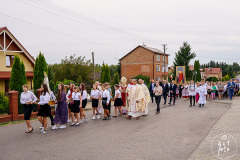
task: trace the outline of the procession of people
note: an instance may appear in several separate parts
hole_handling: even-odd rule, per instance
[[[151,82],[148,88],[142,79],[138,79],[131,78],[128,85],[126,77],[122,77],[120,83],[114,85],[115,94],[112,97],[112,92],[109,83],[100,84],[97,80],[93,85],[90,95],[92,103],[93,115],[92,120],[100,119],[103,110],[103,120],[110,120],[111,117],[116,118],[123,115],[126,115],[125,119],[132,119],[134,118],[138,120],[143,116],[147,115],[149,111],[149,103],[155,100],[156,106],[156,114],[160,114],[160,109],[161,99],[163,99],[163,105],[169,104],[170,105],[175,105],[177,98],[181,98],[184,100],[189,100],[189,107],[193,107],[198,103],[198,107],[204,107],[208,99],[211,100],[227,98],[229,96],[231,101],[234,95],[239,92],[239,85],[231,80],[228,82],[206,82],[208,81],[195,82],[192,80],[178,86],[173,79],[170,84],[167,80],[150,81]],[[54,130],[67,128],[67,123],[70,123],[70,127],[74,126],[77,127],[82,123],[88,120],[84,111],[85,107],[87,106],[88,100],[87,101],[88,94],[84,83],[81,83],[78,87],[71,83],[68,87],[62,83],[58,84],[57,98],[50,90],[46,73],[45,75],[44,82],[41,86],[41,93],[39,101],[34,94],[28,90],[28,85],[23,85],[23,92],[20,98],[20,103],[23,104],[24,119],[26,122],[28,128],[25,133],[30,133],[34,130],[30,123],[30,119],[34,103],[37,103],[40,107],[37,115],[40,123],[41,133],[47,133],[47,117],[50,117],[51,121],[51,128]],[[55,117],[53,120],[51,113],[51,106],[55,106]],[[111,102],[114,102],[114,111],[111,112]],[[50,104],[50,101],[57,105]],[[110,116],[112,112],[114,116]]]

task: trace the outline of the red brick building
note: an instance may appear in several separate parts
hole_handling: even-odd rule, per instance
[[[147,75],[145,76],[150,76],[150,79],[158,80],[159,79],[164,79],[164,57],[165,57],[165,73],[167,79],[168,75],[168,58],[169,54],[165,54],[165,56],[164,55],[164,52],[158,49],[154,48],[148,47],[144,45],[140,46],[141,45],[138,46],[123,57],[120,59],[121,69],[121,77],[125,76],[128,80],[131,78],[140,74]]]

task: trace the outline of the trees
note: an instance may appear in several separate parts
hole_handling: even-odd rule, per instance
[[[100,83],[104,83],[105,81],[104,77],[105,71],[105,66],[104,61],[101,68],[101,72]]]
[[[101,71],[101,76],[100,81],[101,83],[105,83],[106,82],[111,83],[110,69],[108,65],[109,64],[105,64],[103,63]]]
[[[175,54],[174,63],[173,61],[174,66],[173,77],[176,77],[176,66],[185,66],[186,70],[186,79],[188,79],[188,81],[191,77],[192,73],[189,69],[189,64],[190,60],[196,57],[196,54],[192,52],[191,53],[191,48],[190,44],[187,43],[189,42],[184,42],[182,46],[180,48],[178,52],[176,53]]]
[[[104,80],[104,82],[112,83],[111,82],[110,70],[108,64],[106,64],[105,67]]]
[[[234,78],[238,72],[239,70],[240,72],[240,67],[238,63],[237,62],[233,62],[233,64],[226,64],[226,62],[220,62],[210,61],[209,63],[201,65],[201,68],[210,68],[208,67],[217,68],[221,68],[222,70],[222,75],[223,77],[227,75],[229,75],[230,78]]]
[[[25,67],[23,61],[21,63],[20,60],[19,56],[16,55],[14,58],[14,60],[11,72],[10,85],[9,83],[10,90],[14,90],[19,92],[18,97],[18,109],[19,113],[22,113],[22,104],[20,104],[20,96],[23,91],[22,86],[27,83],[26,73],[25,71]]]
[[[23,60],[20,64],[21,66],[21,70],[22,80],[22,84],[27,84],[27,79],[26,75],[25,66],[23,62]]]
[[[23,62],[20,62],[20,58],[16,55],[14,58],[14,60],[11,72],[10,85],[9,83],[10,90],[15,90],[19,92],[19,94],[24,91],[22,89],[23,84],[26,84],[27,82],[26,74],[25,71],[25,67]]]
[[[115,84],[119,84],[119,80],[120,81],[118,72],[116,72],[113,77],[112,86],[112,90],[114,94],[115,91],[114,86]]]
[[[34,87],[34,91],[35,91],[40,88],[42,83],[43,83],[44,79],[44,70],[47,74],[48,72],[48,70],[46,61],[44,55],[40,52],[37,58],[36,59],[35,65],[34,68],[34,75],[33,79]]]
[[[194,71],[198,72],[197,73],[196,77],[196,81],[200,82],[201,80],[200,67],[200,65],[199,60],[195,60],[194,65]]]
[[[51,65],[54,76],[54,83],[56,83],[58,81],[64,81],[65,79],[72,80],[76,82],[78,82],[80,81],[84,83],[89,82],[93,81],[92,80],[90,76],[92,72],[92,65],[90,62],[90,60],[86,60],[85,57],[81,57],[81,56],[78,57],[77,58],[75,54],[69,57],[65,57],[65,59],[62,59],[60,64],[55,64]],[[82,77],[79,79],[80,75]]]
[[[151,77],[147,76],[141,74],[136,76],[133,78],[139,80],[140,79],[144,80],[144,83],[147,84],[148,88],[150,84],[150,78]]]

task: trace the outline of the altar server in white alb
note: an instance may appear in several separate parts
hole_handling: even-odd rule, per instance
[[[203,108],[205,103],[206,105],[206,99],[207,91],[206,87],[203,82],[201,82],[201,86],[199,88],[199,94],[200,98],[199,96],[199,100],[198,104],[199,102],[199,107],[201,107],[202,106]]]
[[[190,103],[189,107],[195,106],[195,102],[196,98],[197,87],[193,80],[191,80],[191,82],[188,87],[188,90],[190,98]]]

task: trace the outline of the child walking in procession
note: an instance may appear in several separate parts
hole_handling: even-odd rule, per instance
[[[114,102],[115,100],[114,104],[115,108],[115,115],[112,117],[117,117],[118,116],[117,111],[118,108],[120,116],[122,112],[121,111],[121,107],[123,104],[121,96],[121,92],[119,91],[119,87],[116,83],[114,87],[115,91],[115,96],[113,100]]]
[[[73,89],[72,97],[72,101],[71,104],[73,101],[73,104],[71,108],[71,114],[72,122],[70,126],[74,126],[74,125],[76,126],[80,126],[79,117],[80,119],[80,110],[82,102],[82,98],[80,92],[79,93],[79,89],[76,85]],[[75,124],[75,119],[76,117],[77,121],[76,125]]]
[[[40,100],[38,104],[40,105],[40,106],[37,116],[38,116],[38,120],[39,120],[43,127],[40,128],[42,128],[41,133],[47,133],[47,118],[49,115],[49,108],[48,104],[50,100],[50,97],[47,85],[44,82],[41,86],[42,95],[41,93],[40,98]]]
[[[106,90],[106,86],[104,83],[102,86],[103,93],[102,91],[102,103],[104,110],[104,119],[102,120],[109,120],[110,119],[109,106],[110,99],[110,95],[108,90]]]
[[[30,119],[33,108],[33,105],[31,105],[37,101],[37,97],[33,93],[28,90],[28,86],[29,85],[25,84],[23,86],[23,92],[21,94],[20,99],[20,103],[23,104],[23,110],[24,116],[24,120],[26,120],[26,123],[28,128],[26,132],[24,133],[31,133],[33,131],[33,127],[31,126]]]
[[[93,85],[93,89],[91,91],[92,107],[93,109],[93,116],[92,120],[95,120],[96,118],[95,114],[97,113],[97,119],[100,119],[100,115],[98,109],[98,105],[99,99],[101,96],[100,91],[98,90],[96,85],[94,83]]]
[[[84,116],[84,122],[87,122],[88,118],[86,116],[84,112],[84,110],[87,104],[87,93],[86,88],[84,83],[81,83],[80,86],[80,91],[82,98],[82,104],[80,110],[80,122],[81,124]]]
[[[51,128],[54,130],[59,128],[62,129],[66,128],[66,124],[68,120],[68,111],[66,99],[66,94],[64,90],[64,85],[63,83],[59,83],[58,86],[57,101],[56,100],[57,105],[56,112],[55,111],[54,126]],[[60,125],[60,127],[57,126]]]

